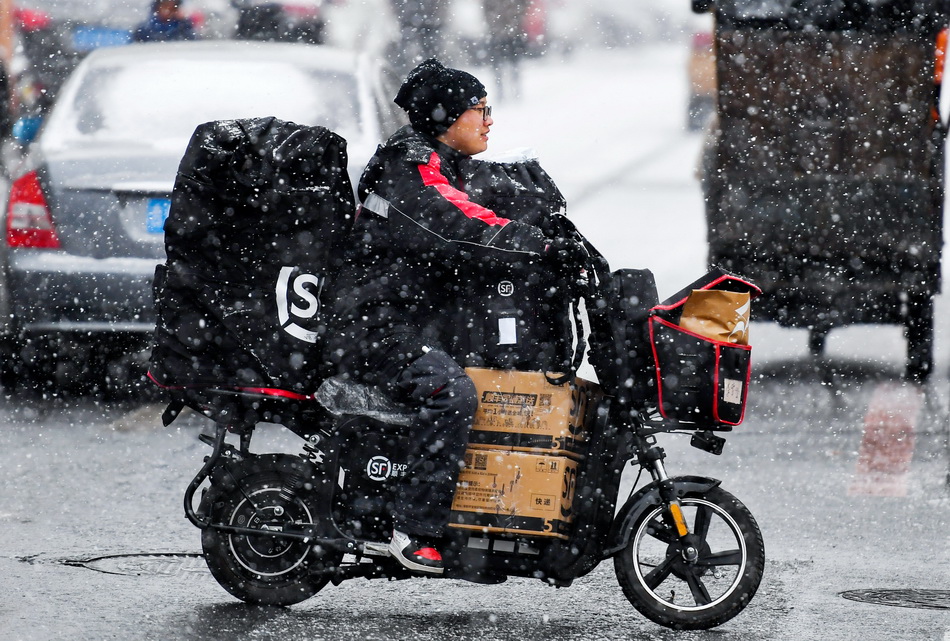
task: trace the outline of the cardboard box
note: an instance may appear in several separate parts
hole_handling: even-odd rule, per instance
[[[478,391],[478,404],[470,440],[470,447],[488,449],[505,449],[536,453],[565,454],[581,458],[583,453],[602,393],[597,384],[578,378],[572,383],[557,386],[549,383],[542,372],[530,372],[476,368],[467,368],[466,373],[471,377]]]
[[[507,533],[567,539],[573,518],[573,500],[579,461],[566,456],[531,454],[513,451],[467,448],[465,455],[465,466],[461,473],[452,506],[451,527],[487,533]]]

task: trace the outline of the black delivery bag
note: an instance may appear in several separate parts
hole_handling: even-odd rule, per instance
[[[180,164],[165,230],[166,263],[158,267],[154,286],[158,318],[151,355],[150,374],[158,384],[168,387],[222,386],[278,388],[305,393],[314,391],[324,376],[321,354],[324,327],[321,315],[323,284],[336,265],[340,241],[355,210],[352,186],[347,173],[346,140],[324,127],[301,125],[269,117],[208,122],[196,128]]]
[[[444,343],[455,358],[467,366],[564,372],[570,368],[574,338],[568,301],[552,275],[526,259],[521,265],[487,260],[480,264],[476,274],[465,283],[460,307],[446,322],[441,331]],[[537,226],[551,237],[558,236],[565,207],[565,199],[553,180],[534,158],[524,156],[510,162],[500,162],[471,159],[462,164],[462,180],[472,201],[490,209],[501,217]]]
[[[648,329],[651,311],[659,302],[653,273],[646,269],[621,269],[598,274],[596,293],[587,303],[587,312],[591,324],[588,359],[596,374],[601,387],[615,399],[614,403],[623,411],[645,411],[656,406],[656,393],[653,358]],[[606,262],[601,261],[606,271]]]
[[[745,294],[747,302],[762,292],[758,287],[744,279],[717,268],[653,308],[650,317],[649,331],[655,366],[658,408],[665,418],[700,424],[709,428],[738,425],[743,419],[751,372],[751,345],[728,340],[719,340],[684,326],[683,312],[687,302],[696,290],[708,292],[715,290]],[[729,310],[736,330],[748,331],[748,302],[740,309]]]

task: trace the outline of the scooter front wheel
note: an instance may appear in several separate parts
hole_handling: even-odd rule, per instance
[[[614,558],[616,575],[626,597],[641,614],[660,625],[679,630],[709,629],[728,621],[744,609],[758,589],[764,570],[764,544],[758,525],[749,510],[731,494],[717,487],[704,492],[690,493],[680,499],[682,510],[691,533],[684,542],[664,515],[665,505],[650,507],[631,524],[628,544]]]
[[[261,530],[261,535],[226,532],[212,527],[203,530],[201,539],[205,559],[214,578],[232,595],[245,602],[266,605],[290,605],[309,599],[327,584],[328,577],[315,571],[318,567],[333,563],[326,553],[310,543],[273,536],[271,532],[280,531],[285,524],[312,524],[314,516],[307,486],[291,491],[299,474],[300,458],[282,455],[267,455],[248,459],[231,466],[226,482],[212,485],[204,497],[199,511],[210,516],[212,523]]]

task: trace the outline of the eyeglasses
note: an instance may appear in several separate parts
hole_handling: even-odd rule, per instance
[[[472,110],[479,112],[481,112],[482,116],[483,122],[491,117],[492,109],[491,105],[481,106],[471,107]]]

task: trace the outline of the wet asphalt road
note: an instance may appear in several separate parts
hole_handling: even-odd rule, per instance
[[[901,387],[896,367],[834,361],[821,370],[800,354],[756,360],[747,420],[730,435],[720,458],[690,448],[683,436],[663,439],[670,473],[712,475],[749,507],[762,528],[768,560],[762,585],[747,610],[715,631],[690,633],[668,631],[642,618],[625,600],[608,561],[565,590],[518,578],[496,587],[425,579],[393,583],[358,581],[326,588],[312,599],[291,608],[252,608],[236,601],[213,581],[200,558],[199,532],[182,516],[182,492],[210,448],[197,441],[205,422],[192,415],[162,428],[158,404],[103,403],[85,397],[44,401],[17,396],[0,399],[0,634],[2,641],[180,641],[361,640],[365,639],[580,640],[617,639],[748,641],[759,640],[950,640],[950,495],[946,484],[949,387],[943,321],[938,331],[939,371],[924,391]],[[666,117],[609,119],[611,136],[643,156],[617,165],[610,189],[578,187],[584,177],[555,164],[549,169],[563,185],[581,225],[594,222],[591,237],[617,267],[651,266],[664,295],[703,272],[704,252],[682,250],[704,246],[701,201],[692,172],[700,140],[669,136],[657,123],[672,122],[678,132],[683,109],[675,104]],[[643,88],[666,78],[677,79],[681,59],[660,56],[642,62]],[[258,434],[255,450],[298,451],[297,439],[277,428]],[[756,352],[783,337],[752,324]],[[637,242],[633,253],[630,233],[616,233],[638,225],[651,228],[650,242]],[[882,344],[874,333],[847,353],[880,353]],[[533,91],[546,100],[563,92],[563,83],[548,91]],[[887,605],[843,598],[851,591]],[[666,223],[654,230],[658,211]],[[621,124],[636,131],[615,134]],[[893,348],[890,331],[882,347]],[[652,143],[667,150],[660,157]]]
[[[194,415],[162,428],[157,404],[101,403],[87,397],[46,401],[16,397],[0,401],[0,571],[5,589],[0,601],[0,629],[8,640],[372,639],[950,639],[950,559],[948,555],[947,412],[950,384],[942,374],[923,390],[903,387],[890,373],[845,366],[836,375],[822,376],[807,362],[773,362],[759,368],[745,423],[729,436],[724,455],[717,457],[690,448],[683,437],[665,438],[670,474],[706,474],[718,478],[753,511],[764,533],[768,560],[763,584],[747,610],[715,631],[682,633],[665,630],[642,618],[624,599],[608,561],[565,590],[519,578],[497,586],[424,579],[391,583],[361,580],[326,588],[311,600],[289,608],[248,607],[236,601],[214,582],[199,556],[199,533],[183,517],[180,496],[208,448],[196,439],[206,422]],[[913,414],[912,431],[874,457],[866,426],[883,389],[899,408],[887,421],[903,424]],[[269,425],[258,437],[255,450],[298,450],[298,440],[287,431]],[[912,444],[905,465],[887,470],[889,451],[907,452],[906,441]],[[864,590],[857,594],[889,605],[850,600],[841,593]]]

